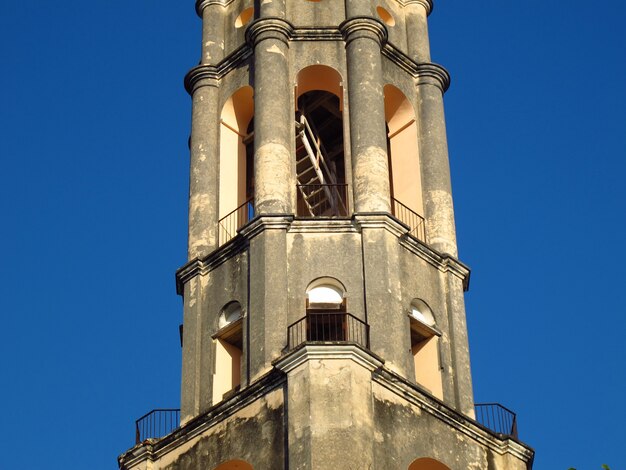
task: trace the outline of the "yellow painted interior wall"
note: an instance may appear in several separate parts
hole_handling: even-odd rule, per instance
[[[413,107],[406,97],[399,89],[392,85],[386,85],[384,89],[385,101],[385,115],[389,130],[394,197],[420,215],[424,215],[422,198],[421,179],[418,143],[418,130]]]
[[[217,403],[221,401],[224,394],[241,384],[240,375],[241,361],[242,351],[238,348],[221,339],[216,339],[216,363],[215,372],[213,376],[213,404]]]
[[[436,398],[443,399],[443,393],[439,360],[438,353],[438,337],[433,336],[413,346],[412,351],[414,359],[416,382],[429,390]]]
[[[239,89],[227,100],[222,109],[221,115],[220,138],[220,157],[219,214],[220,219],[225,216],[245,202],[246,198],[246,150],[243,140],[247,133],[247,128],[254,114],[253,91],[252,87],[247,86]]]

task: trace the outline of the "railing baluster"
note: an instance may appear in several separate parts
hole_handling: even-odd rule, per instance
[[[496,433],[517,438],[516,414],[505,407],[497,403],[488,403],[484,404],[475,404],[476,416],[476,420],[481,424]]]
[[[218,221],[218,241],[220,246],[226,243],[236,236],[238,230],[254,217],[254,198],[250,198],[234,210]]]

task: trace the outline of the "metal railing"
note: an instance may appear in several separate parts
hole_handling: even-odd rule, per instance
[[[369,325],[349,313],[343,312],[326,312],[310,312],[304,317],[292,324],[288,328],[288,349],[291,350],[304,343],[311,342],[317,343],[322,342],[342,342],[355,343],[369,349]]]
[[[348,184],[298,184],[297,215],[303,217],[311,217],[338,216],[343,217],[348,216]]]
[[[517,439],[518,437],[516,414],[507,408],[497,403],[485,403],[483,404],[475,404],[476,419],[480,424],[497,433],[512,437]]]
[[[250,198],[234,210],[219,220],[218,227],[218,241],[220,246],[226,243],[236,236],[239,229],[254,217],[254,198]]]
[[[425,241],[425,223],[424,218],[396,199],[392,197],[392,212],[394,216],[410,228],[409,234],[422,241]]]
[[[150,438],[160,438],[170,433],[179,427],[180,419],[180,409],[155,409],[136,420],[136,445]]]

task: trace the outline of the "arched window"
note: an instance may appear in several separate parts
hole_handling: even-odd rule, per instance
[[[242,460],[232,460],[225,462],[214,468],[214,470],[253,470],[253,467],[248,463]]]
[[[296,98],[297,107],[295,128],[296,136],[296,177],[298,186],[297,197],[297,215],[305,217],[334,216],[348,216],[348,196],[346,183],[342,110],[343,92],[341,86],[341,77],[338,72],[330,67],[322,65],[314,65],[302,69],[297,75]]]
[[[219,177],[219,242],[221,246],[235,236],[238,229],[246,223],[253,215],[254,180],[253,175],[253,135],[252,131],[254,110],[253,89],[249,86],[244,86],[231,95],[225,103],[221,111]]]
[[[237,389],[241,383],[241,360],[243,352],[242,313],[242,309],[239,302],[233,301],[224,306],[220,314],[218,321],[218,333],[214,336],[216,356],[215,357],[215,371],[213,379],[213,403],[217,403],[223,399],[225,394]]]
[[[385,116],[388,132],[388,147],[390,182],[393,213],[397,218],[410,227],[410,234],[421,240],[425,240],[423,217],[423,209],[418,142],[418,134],[417,123],[414,108],[403,93],[395,86],[389,84],[384,87]]]
[[[409,465],[408,470],[451,470],[447,466],[443,464],[436,460],[429,458],[419,458],[414,461]]]
[[[342,284],[334,278],[320,278],[309,285],[306,292],[307,322],[307,341],[322,341],[326,342],[341,341],[346,341],[350,340],[347,330],[347,318],[346,311],[345,290]]]
[[[439,338],[440,334],[436,328],[435,318],[431,309],[423,300],[415,299],[411,302],[409,314],[410,322],[411,348],[415,371],[415,376],[416,382],[428,390],[437,398],[443,399],[443,393],[439,355]]]

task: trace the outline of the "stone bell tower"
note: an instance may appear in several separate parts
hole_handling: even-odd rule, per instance
[[[185,85],[193,100],[190,155],[188,262],[177,271],[177,290],[184,298],[181,408],[163,432],[164,410],[158,410],[137,421],[137,445],[119,458],[121,469],[255,469],[262,470],[529,469],[534,451],[518,441],[513,413],[495,405],[474,407],[464,302],[470,271],[458,258],[442,97],[449,84],[449,73],[430,59],[427,19],[433,7],[431,0],[198,0],[195,7],[203,25],[201,62],[186,75]]]

